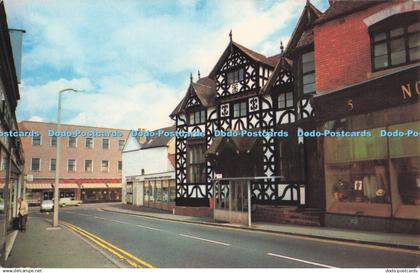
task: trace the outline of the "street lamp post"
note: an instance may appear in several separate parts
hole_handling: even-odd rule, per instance
[[[58,225],[58,221],[59,199],[59,181],[60,159],[60,140],[57,136],[56,147],[56,168],[55,173],[54,194],[54,202],[53,219],[52,223],[53,227],[57,227]],[[67,89],[60,90],[58,96],[58,101],[57,122],[57,132],[59,132],[61,127],[61,95],[65,92],[83,92],[83,90],[78,90],[70,88],[65,88]]]

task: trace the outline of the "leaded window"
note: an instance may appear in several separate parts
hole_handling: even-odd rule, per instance
[[[230,84],[242,81],[244,78],[244,69],[242,68],[236,70],[228,72],[227,75],[227,83]]]
[[[205,114],[205,110],[199,110],[201,111],[196,111],[189,114],[189,123],[190,125],[201,124],[205,123],[206,119]]]
[[[314,51],[312,51],[302,55],[302,76],[303,94],[307,94],[315,91],[315,70],[314,55]]]
[[[235,103],[233,106],[233,116],[234,118],[246,116],[247,114],[247,110],[246,112],[247,107],[247,103],[245,102],[241,102],[239,103]]]
[[[188,182],[191,183],[202,183],[206,182],[206,166],[204,152],[205,154],[205,143],[199,143],[201,144],[196,144],[188,146],[187,152],[188,172]]]

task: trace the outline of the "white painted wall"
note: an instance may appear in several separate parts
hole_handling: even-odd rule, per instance
[[[137,141],[134,137],[129,136],[127,143],[123,150],[122,157],[123,166],[122,175],[122,197],[123,203],[126,203],[125,198],[126,194],[126,186],[127,176],[139,176],[142,174],[141,170],[144,169],[145,174],[149,175],[157,173],[170,172],[174,172],[175,170],[168,158],[168,147],[160,147],[144,149],[140,149],[139,150],[140,146]],[[133,197],[135,194],[139,198],[136,203],[138,204],[142,204],[143,193],[141,196],[138,189],[136,192],[133,192]]]

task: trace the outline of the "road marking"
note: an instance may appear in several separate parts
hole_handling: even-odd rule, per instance
[[[226,246],[230,246],[230,244],[225,243],[217,241],[206,239],[198,237],[182,234],[178,234],[181,236],[189,238],[203,241],[212,243],[217,244],[223,245]]]
[[[112,244],[97,236],[87,231],[80,228],[69,223],[66,223],[66,226],[68,226],[78,231],[86,237],[90,237],[91,240],[95,240],[99,243],[104,246],[104,248],[115,254],[116,251],[117,253],[117,257],[122,255],[124,260],[131,260],[131,262],[134,267],[139,267],[139,265],[135,263],[136,262],[142,265],[144,267],[151,268],[155,268],[154,266],[128,252],[121,249]],[[134,262],[132,260],[136,261]]]
[[[193,225],[200,226],[206,228],[221,229],[240,232],[251,233],[259,233],[271,236],[283,237],[287,238],[291,238],[299,240],[312,241],[319,242],[327,244],[332,244],[348,246],[371,249],[376,250],[381,250],[390,252],[405,253],[417,255],[420,255],[420,251],[393,247],[389,246],[385,246],[373,245],[361,242],[340,241],[340,239],[323,238],[319,238],[309,237],[306,235],[299,234],[277,233],[271,231],[244,229],[235,228],[227,226],[217,226],[208,224],[189,222],[184,222],[176,220],[153,217],[145,215],[141,215],[129,213],[120,212],[104,210],[104,212],[118,214],[122,213],[132,217],[136,217],[149,219],[157,222],[162,221],[171,222],[175,224],[189,225]]]
[[[314,265],[327,268],[338,268],[328,265],[322,264],[313,262],[300,259],[290,257],[282,255],[270,253],[267,253],[267,255],[277,257],[291,260],[296,261],[303,263]]]
[[[72,230],[78,234],[89,239],[93,242],[112,253],[113,254],[120,259],[125,261],[132,266],[136,268],[141,268],[141,266],[137,264],[129,259],[128,259],[113,249],[108,247],[104,244],[97,240],[95,238],[84,233],[74,226],[73,226],[69,224],[64,224],[66,227]]]
[[[164,230],[156,228],[140,225],[135,225],[138,227],[147,229],[159,231],[163,231]]]
[[[96,216],[94,216],[94,218],[103,220],[108,221],[108,219]]]
[[[117,220],[108,220],[110,221],[122,224],[130,224],[127,222],[125,222]]]
[[[74,213],[76,214],[84,216],[90,216],[88,217],[92,216],[92,215],[81,213]]]

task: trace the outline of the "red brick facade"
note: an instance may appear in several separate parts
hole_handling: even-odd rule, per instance
[[[325,93],[350,84],[364,81],[375,76],[372,72],[371,63],[371,48],[368,28],[363,20],[368,17],[378,12],[391,6],[400,4],[401,1],[393,1],[395,2],[379,4],[356,12],[315,26],[314,31],[315,62],[316,70],[316,90],[321,93]]]

